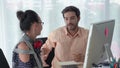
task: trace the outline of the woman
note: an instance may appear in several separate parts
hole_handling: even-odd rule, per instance
[[[42,65],[42,64],[39,54],[37,54],[35,50],[33,45],[36,38],[36,36],[40,35],[41,34],[42,26],[42,22],[40,18],[37,13],[32,10],[26,10],[25,12],[21,11],[19,11],[17,12],[17,16],[20,21],[20,28],[22,32],[23,30],[24,34],[23,36],[16,46],[13,52],[13,61],[12,59],[13,64],[13,68],[43,68]]]

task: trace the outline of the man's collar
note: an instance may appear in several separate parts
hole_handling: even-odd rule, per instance
[[[79,36],[79,38],[81,34],[81,30],[79,26],[78,29],[78,30],[74,36]],[[68,32],[67,28],[68,27],[64,27],[65,34],[69,36],[72,35]]]

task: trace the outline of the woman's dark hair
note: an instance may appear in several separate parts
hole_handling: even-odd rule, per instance
[[[80,11],[77,7],[73,6],[69,6],[65,8],[64,8],[62,12],[64,18],[64,13],[71,11],[76,13],[76,16],[79,17],[80,15]]]
[[[39,23],[39,18],[37,13],[32,10],[26,10],[25,12],[21,11],[17,11],[16,15],[17,13],[17,17],[20,21],[20,29],[24,32],[30,30],[31,25],[35,22]]]

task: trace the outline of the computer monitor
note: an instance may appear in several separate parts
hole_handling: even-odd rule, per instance
[[[84,63],[84,68],[92,68],[92,64],[94,63],[98,63],[103,57],[104,53],[107,57],[107,59],[111,57],[113,58],[113,57],[110,47],[111,47],[111,43],[114,29],[115,21],[113,20],[108,20],[110,21],[106,21],[92,24],[91,25],[89,32],[88,41],[86,51]]]
[[[8,63],[6,59],[2,50],[1,48],[0,51],[0,68],[10,68]]]

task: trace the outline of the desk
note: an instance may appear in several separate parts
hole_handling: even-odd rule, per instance
[[[65,62],[58,62],[58,67],[56,68],[83,68],[83,62],[78,62],[72,61],[69,61]]]

